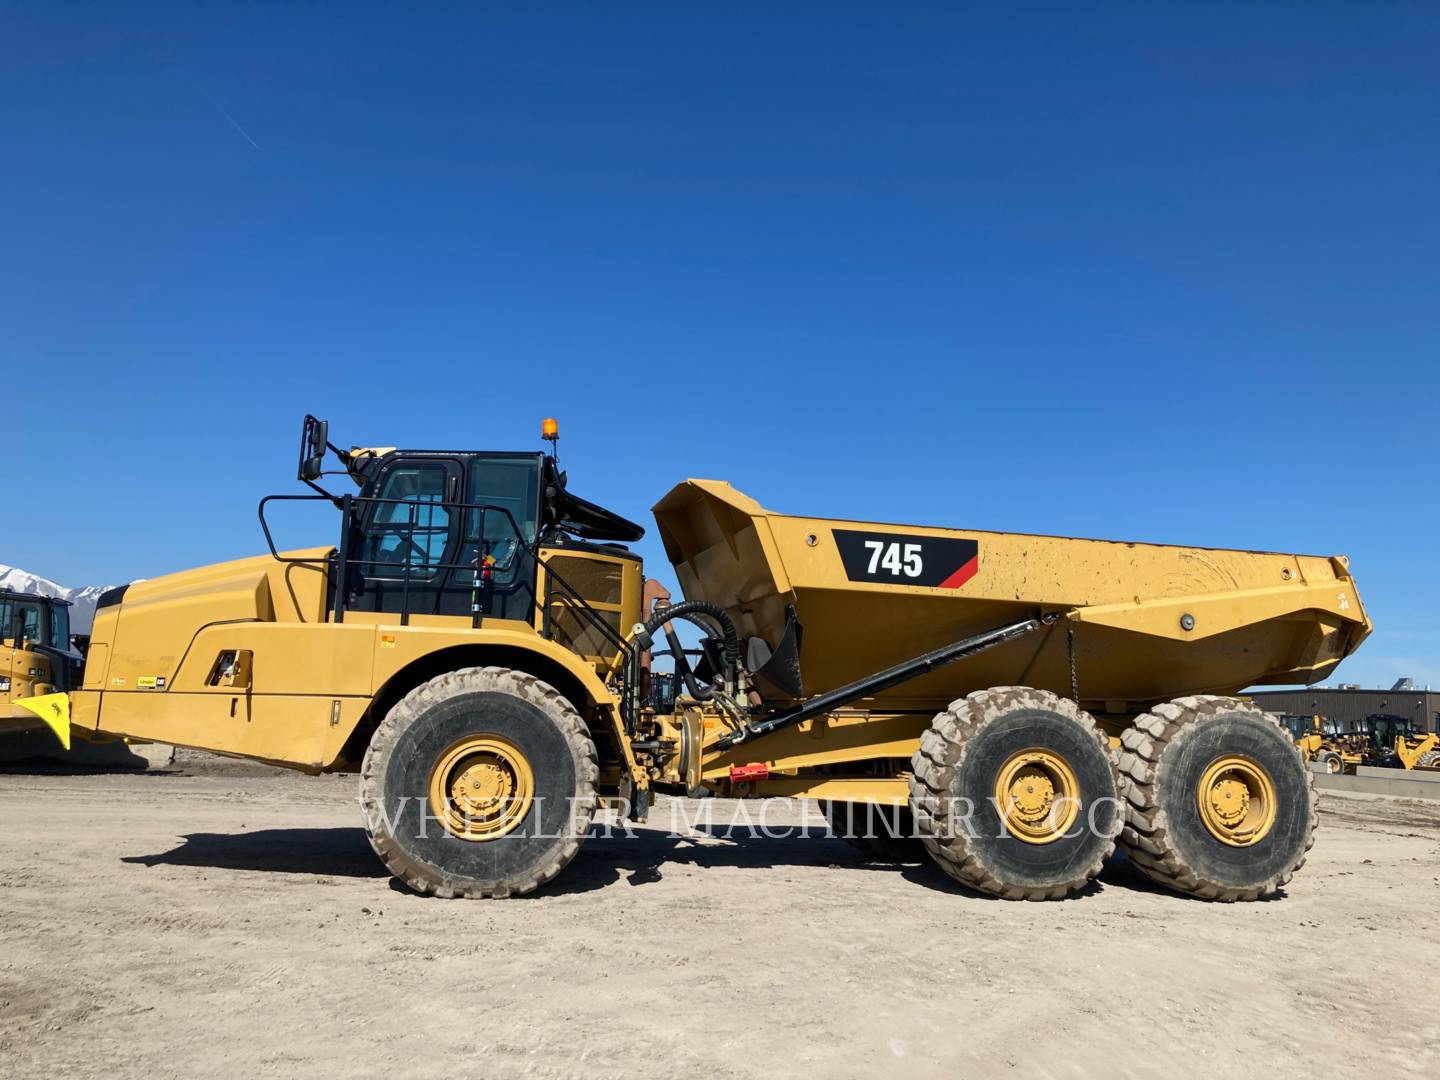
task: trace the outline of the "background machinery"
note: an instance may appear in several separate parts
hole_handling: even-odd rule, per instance
[[[1281,714],[1279,720],[1291,734],[1297,748],[1306,762],[1319,762],[1329,774],[1353,773],[1358,765],[1375,763],[1375,749],[1371,740],[1360,731],[1345,731],[1336,720],[1321,716]]]
[[[1278,718],[1290,733],[1305,761],[1321,763],[1329,774],[1354,773],[1359,766],[1413,769],[1440,769],[1440,734],[1417,731],[1411,718],[1384,714],[1367,715],[1356,727],[1347,729],[1340,721],[1329,717],[1282,714]]]
[[[314,493],[266,497],[259,511],[270,554],[139,582],[101,597],[81,688],[48,699],[83,736],[124,735],[238,755],[308,771],[358,771],[367,830],[378,856],[413,889],[441,896],[507,896],[529,892],[557,875],[578,850],[603,799],[643,821],[657,792],[805,798],[886,815],[893,833],[914,835],[944,871],[968,886],[1004,898],[1059,898],[1087,885],[1118,843],[1147,875],[1175,890],[1217,900],[1251,899],[1275,892],[1304,861],[1316,822],[1309,774],[1283,727],[1233,694],[1250,684],[1316,682],[1357,647],[1371,629],[1344,559],[778,516],[721,481],[684,481],[653,508],[685,600],[668,604],[625,545],[642,537],[641,527],[572,493],[552,454],[337,448],[323,422],[306,417],[298,476]],[[341,525],[336,545],[282,552],[273,545],[266,510],[296,499],[334,505]],[[357,490],[338,494],[322,486],[331,454]],[[656,652],[669,651],[675,670],[662,681],[649,669]],[[673,630],[682,621],[699,628],[699,646],[683,648]]]
[[[1379,766],[1408,769],[1440,769],[1440,733],[1418,731],[1409,717],[1385,714],[1373,714],[1363,721],[1361,731],[1374,747]]]
[[[0,732],[37,728],[44,718],[28,706],[31,699],[78,689],[82,682],[83,660],[70,641],[69,601],[0,588]],[[61,738],[68,749],[69,736],[67,731]]]

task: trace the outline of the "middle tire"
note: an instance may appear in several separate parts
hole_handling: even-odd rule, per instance
[[[923,736],[911,763],[910,801],[924,845],[943,871],[969,887],[1004,899],[1057,900],[1087,885],[1113,851],[1122,824],[1121,781],[1114,754],[1092,718],[1069,701],[1045,691],[1021,687],[1001,687],[969,694],[938,715]]]

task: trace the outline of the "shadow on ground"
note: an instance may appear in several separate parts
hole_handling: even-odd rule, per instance
[[[273,829],[241,833],[197,833],[184,836],[180,845],[162,853],[121,857],[121,862],[149,867],[160,866],[197,867],[270,873],[288,873],[365,878],[387,877],[388,872],[372,850],[363,829],[356,827],[341,828],[313,828]]]
[[[857,851],[819,829],[780,837],[702,825],[693,837],[672,835],[656,829],[633,828],[628,836],[621,828],[596,829],[582,847],[578,856],[557,880],[543,891],[545,895],[585,892],[621,881],[640,886],[661,880],[666,870],[678,867],[763,869],[781,867],[846,867],[898,872],[902,867],[867,863]],[[183,836],[180,845],[154,854],[125,856],[123,862],[147,867],[174,866],[271,873],[368,878],[388,876],[360,827],[271,829],[240,833],[196,833]],[[933,866],[918,864],[904,869],[936,887],[946,887],[948,879]]]
[[[926,858],[899,865],[868,861],[864,855],[819,827],[777,835],[703,824],[687,837],[648,827],[596,829],[561,876],[536,895],[551,896],[582,893],[615,885],[643,886],[663,880],[666,873],[682,868],[714,869],[841,868],[895,873],[923,887],[988,900],[957,883]],[[168,866],[358,878],[381,878],[389,876],[360,827],[273,829],[231,834],[199,833],[184,836],[180,845],[158,854],[126,856],[121,861],[150,867]],[[1112,885],[1144,892],[1164,892],[1122,856],[1110,861],[1098,880],[1076,895],[1081,899]],[[406,887],[392,879],[391,888],[408,893]]]

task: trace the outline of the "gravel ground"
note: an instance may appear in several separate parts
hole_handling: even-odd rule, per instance
[[[309,777],[183,755],[176,770],[126,775],[0,774],[0,1075],[138,1078],[177,1076],[400,1077],[441,1074],[478,1077],[791,1076],[1101,1077],[1174,1075],[1440,1076],[1440,804],[1324,795],[1319,843],[1283,898],[1249,905],[1217,906],[1160,892],[1119,859],[1084,896],[1053,904],[1008,903],[967,894],[930,865],[875,866],[817,825],[809,836],[667,835],[672,810],[695,815],[702,805],[664,801],[634,836],[594,836],[552,888],[528,900],[473,902],[417,898],[390,882],[360,830],[354,777]],[[735,804],[712,800],[713,822],[727,822]]]

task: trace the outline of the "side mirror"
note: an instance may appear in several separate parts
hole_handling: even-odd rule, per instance
[[[324,457],[328,442],[328,422],[307,414],[304,420],[298,478],[302,481],[311,482],[318,479],[322,474]]]

